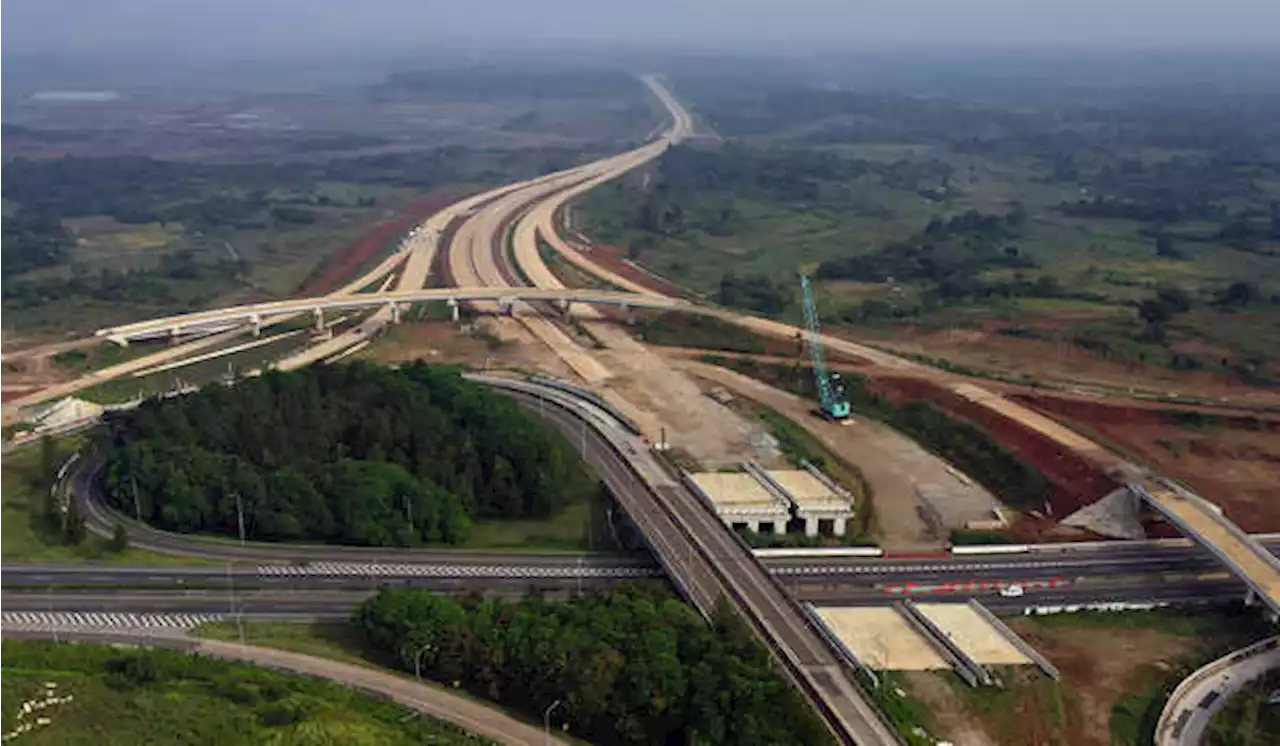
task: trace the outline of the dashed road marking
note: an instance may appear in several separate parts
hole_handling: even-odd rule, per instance
[[[76,612],[2,612],[0,616],[0,623],[5,629],[24,630],[64,629],[71,630],[110,629],[132,630],[143,629],[192,629],[206,623],[219,621],[224,617],[219,614],[187,613],[104,613]]]
[[[573,566],[521,566],[381,563],[315,562],[302,565],[259,565],[258,574],[263,577],[300,577],[304,576],[353,577],[387,576],[404,577],[471,578],[516,578],[525,579],[548,578],[635,578],[658,576],[657,568],[619,566],[613,567]]]

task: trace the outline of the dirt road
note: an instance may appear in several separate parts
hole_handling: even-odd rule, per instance
[[[948,538],[945,532],[934,530],[921,518],[920,490],[928,490],[933,494],[945,494],[946,498],[934,501],[939,509],[945,511],[943,525],[953,527],[970,518],[988,517],[999,502],[975,483],[966,485],[948,471],[949,465],[893,429],[873,421],[859,420],[851,425],[839,425],[814,417],[811,402],[730,370],[688,359],[667,359],[674,367],[722,386],[741,396],[774,409],[801,426],[836,455],[856,465],[871,486],[881,545],[891,551],[925,551],[941,549]]]

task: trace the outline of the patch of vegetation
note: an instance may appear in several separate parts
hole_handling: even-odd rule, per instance
[[[934,718],[925,704],[909,695],[905,679],[900,672],[885,671],[876,673],[880,680],[880,686],[869,690],[871,698],[910,746],[932,746],[937,742],[930,735],[935,729]]]
[[[697,100],[699,118],[729,139],[720,144],[688,143],[664,153],[652,178],[623,180],[588,194],[579,213],[585,232],[628,249],[631,259],[704,295],[718,294],[725,277],[774,279],[788,300],[787,281],[798,272],[816,273],[824,319],[859,326],[908,324],[950,329],[960,323],[999,324],[1026,339],[1046,342],[1027,347],[1045,355],[1064,342],[1108,361],[1223,373],[1255,385],[1274,385],[1278,373],[1274,339],[1280,324],[1280,252],[1280,168],[1276,105],[1245,94],[1191,92],[1153,103],[1142,89],[1079,90],[1047,103],[1038,93],[987,90],[958,82],[947,98],[907,91],[834,90],[789,76],[688,73],[680,90]],[[796,306],[729,294],[732,304],[796,320]],[[1191,298],[1190,309],[1172,310],[1153,302],[1165,288],[1175,288]]]
[[[106,746],[147,743],[252,744],[269,743],[432,744],[486,744],[492,742],[427,716],[414,716],[389,701],[370,698],[335,683],[167,650],[126,650],[90,645],[7,640],[3,641],[3,728],[8,733],[18,724],[21,701],[45,696],[44,682],[57,683],[56,695],[74,698],[37,712],[52,721],[29,732],[23,739],[43,744],[78,744],[91,741]],[[35,714],[23,719],[34,722]]]
[[[1280,706],[1271,702],[1272,693],[1280,689],[1280,672],[1271,671],[1256,680],[1230,699],[1225,706],[1214,718],[1206,735],[1205,742],[1208,746],[1267,746],[1280,742]]]
[[[955,418],[927,403],[915,401],[899,406],[876,392],[863,376],[844,374],[845,394],[855,414],[876,419],[898,430],[972,477],[1012,508],[1041,505],[1049,483],[1040,472],[1010,452],[981,427]],[[706,355],[702,360],[729,368],[816,401],[818,396],[812,373],[802,365],[788,366],[739,358],[728,358]]]
[[[62,438],[19,449],[4,456],[0,492],[0,545],[4,562],[40,563],[83,562],[87,560],[136,565],[171,565],[202,564],[199,560],[168,556],[143,550],[123,547],[111,540],[82,532],[83,523],[71,532],[67,531],[68,519],[51,493],[54,477],[64,458],[79,446],[79,439]]]
[[[1000,532],[962,529],[953,529],[950,534],[950,543],[954,546],[984,545],[997,544],[1009,544],[1014,542],[1009,536]]]
[[[380,546],[465,543],[476,519],[543,519],[559,514],[567,504],[584,502],[598,488],[560,435],[507,399],[462,379],[457,370],[414,363],[393,371],[361,363],[284,373],[273,372],[229,386],[211,385],[177,399],[149,399],[139,409],[110,416],[98,441],[105,460],[104,486],[109,504],[166,530],[237,535],[242,510],[244,534],[250,539],[319,541]]]
[[[657,316],[645,322],[637,335],[648,344],[681,347],[688,347],[758,354],[764,354],[766,350],[766,341],[739,326],[713,317],[688,314],[668,314]]]
[[[469,691],[536,718],[556,699],[563,703],[552,715],[552,727],[567,723],[570,731],[594,742],[628,744],[671,742],[751,745],[818,744],[830,742],[824,726],[770,662],[769,656],[734,613],[722,608],[710,628],[693,610],[656,586],[632,586],[605,594],[584,596],[561,604],[530,597],[515,604],[496,600],[459,601],[423,591],[384,589],[357,610],[354,621],[372,645],[392,656],[408,671],[420,659],[424,675],[446,684],[456,682]]]

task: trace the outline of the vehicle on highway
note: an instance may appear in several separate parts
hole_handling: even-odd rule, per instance
[[[1022,597],[1025,592],[1023,588],[1020,584],[1013,584],[1000,589],[1000,596],[1008,598],[1015,598]]]

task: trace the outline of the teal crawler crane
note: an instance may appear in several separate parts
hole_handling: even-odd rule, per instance
[[[849,421],[851,408],[846,398],[844,385],[839,374],[829,373],[826,364],[821,339],[818,316],[809,277],[802,274],[801,279],[803,295],[804,311],[810,353],[820,401],[820,413],[829,420],[845,423]]]

